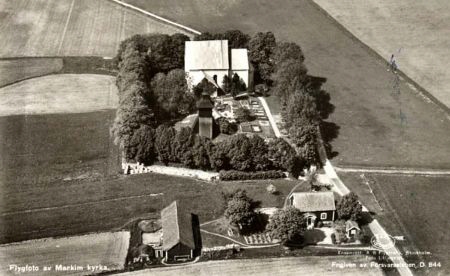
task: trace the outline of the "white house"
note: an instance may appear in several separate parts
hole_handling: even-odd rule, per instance
[[[249,82],[249,65],[247,49],[231,49],[231,59],[230,59],[227,40],[207,40],[205,41],[186,41],[185,46],[185,71],[187,76],[189,88],[191,88],[199,83],[205,78],[214,84],[219,87],[222,86],[224,76],[227,75],[231,78],[234,73],[238,74],[248,86]]]

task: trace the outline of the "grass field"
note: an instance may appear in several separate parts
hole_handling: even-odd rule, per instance
[[[169,33],[183,32],[179,29],[165,24],[141,14],[125,8],[107,0],[18,0],[12,1],[0,0],[0,50],[0,57],[29,56],[85,56],[89,55],[102,56],[115,56],[120,41],[135,34],[152,32]]]
[[[256,275],[261,276],[284,275],[315,275],[365,275],[369,276],[376,275],[383,275],[382,271],[377,268],[359,268],[359,263],[365,263],[369,264],[370,260],[365,259],[365,256],[321,256],[319,257],[305,257],[262,259],[234,260],[203,262],[187,266],[162,268],[125,273],[121,275],[147,275],[150,273],[157,276],[174,275],[180,274],[185,275],[208,275],[212,276],[219,275],[223,276],[240,275]],[[332,267],[332,263],[353,263],[358,266],[355,268],[342,268]]]
[[[215,1],[199,0],[166,0],[162,1],[126,0],[127,2],[202,31],[220,31],[236,28],[251,34],[260,31],[273,31],[279,39],[293,41],[299,43],[304,51],[307,66],[311,75],[327,78],[323,88],[331,94],[331,102],[337,107],[329,119],[340,127],[338,137],[332,142],[333,148],[338,154],[332,161],[340,165],[385,166],[434,168],[450,168],[450,122],[447,116],[404,81],[400,82],[401,95],[400,100],[392,96],[393,77],[386,69],[386,63],[344,31],[331,19],[324,14],[310,0],[284,0],[280,1],[256,0]]]
[[[114,77],[102,75],[84,74],[57,74],[25,80],[2,88],[0,88],[0,116],[27,114],[66,113],[75,113],[88,112],[106,109],[112,109],[116,107],[118,102],[117,90]]]
[[[22,80],[34,77],[42,76],[60,71],[63,67],[63,63],[62,59],[56,58],[46,58],[42,59],[29,59],[9,60],[11,59],[0,60],[0,87]]]
[[[390,59],[391,54],[395,54],[397,63],[402,71],[430,92],[439,100],[450,108],[450,72],[446,69],[450,63],[450,45],[448,39],[450,35],[450,2],[444,0],[416,1],[412,2],[407,0],[393,1],[385,0],[381,1],[375,0],[366,1],[350,0],[339,1],[323,0],[313,0],[318,4],[346,28],[387,60]]]
[[[245,188],[249,195],[266,207],[276,206],[281,207],[284,202],[284,198],[297,182],[286,180],[210,183],[187,179],[154,174],[132,175],[132,176],[102,179],[80,179],[64,180],[56,178],[52,181],[38,182],[43,178],[50,178],[46,175],[40,176],[38,171],[28,171],[16,181],[12,176],[3,181],[0,218],[0,243],[10,242],[43,237],[69,235],[99,231],[107,231],[113,229],[119,229],[134,219],[148,216],[152,217],[159,216],[159,211],[174,200],[178,200],[187,209],[199,215],[201,223],[223,215],[221,191],[232,191],[238,188]],[[269,183],[274,184],[281,193],[277,196],[267,193],[266,188]],[[44,174],[50,173],[51,169],[46,169]],[[16,171],[13,176],[18,175]]]
[[[10,265],[14,264],[20,267],[31,265],[39,266],[39,271],[33,272],[21,272],[30,275],[88,275],[101,272],[123,269],[128,249],[129,240],[130,236],[129,232],[121,231],[122,232],[102,233],[53,239],[43,239],[14,244],[0,246],[0,275],[15,275],[22,274],[10,269]],[[81,267],[79,271],[60,271],[57,265],[68,266],[72,265]],[[96,270],[91,270],[88,265],[93,266],[100,265],[103,267]],[[52,271],[43,271],[44,266],[51,267]]]
[[[450,269],[448,245],[450,241],[447,231],[450,227],[450,222],[448,218],[448,203],[450,199],[450,177],[438,177],[368,174],[364,174],[364,179],[369,182],[374,194],[371,194],[367,186],[362,179],[360,174],[350,173],[339,173],[340,177],[349,188],[357,193],[367,207],[376,213],[376,217],[391,236],[405,236],[406,242],[396,242],[403,251],[428,251],[432,255],[421,257],[412,255],[406,256],[407,260],[416,262],[421,260],[441,263],[442,268],[427,268],[428,275],[448,275]],[[426,274],[426,271],[419,271],[419,274]]]

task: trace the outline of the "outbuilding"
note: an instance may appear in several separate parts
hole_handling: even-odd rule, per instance
[[[350,238],[357,236],[360,232],[360,230],[359,226],[357,222],[352,220],[347,220],[345,224],[346,232],[347,237]]]
[[[201,243],[199,240],[199,235],[195,232],[199,232],[198,225],[198,217],[192,214],[179,209],[177,201],[174,201],[167,207],[161,211],[162,229],[163,233],[162,238],[162,247],[164,260],[167,262],[186,261],[191,260],[196,257],[200,249],[199,247]]]

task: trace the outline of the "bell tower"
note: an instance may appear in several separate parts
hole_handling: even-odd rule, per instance
[[[203,93],[197,105],[198,109],[199,127],[199,135],[211,139],[213,138],[213,123],[212,110],[214,105],[213,104],[209,94],[205,93]]]

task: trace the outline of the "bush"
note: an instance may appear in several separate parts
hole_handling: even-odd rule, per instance
[[[277,193],[277,189],[276,188],[273,184],[269,184],[266,189],[270,194],[274,194]]]
[[[271,170],[267,171],[245,172],[233,170],[228,170],[230,171],[220,171],[219,174],[220,179],[224,181],[243,180],[267,179],[273,179],[284,178],[286,177],[285,173],[281,171]]]

